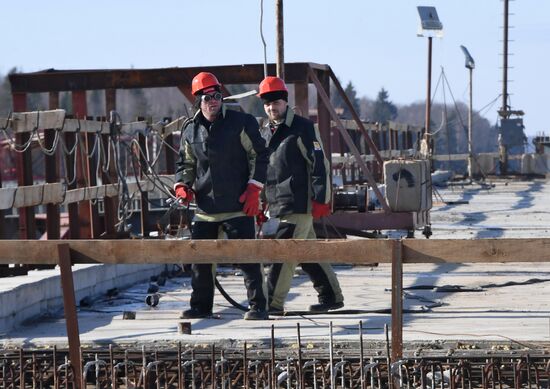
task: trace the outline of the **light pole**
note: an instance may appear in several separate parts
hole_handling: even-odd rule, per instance
[[[469,97],[468,120],[468,175],[471,181],[473,178],[473,152],[472,119],[473,109],[472,100],[473,92],[472,94],[473,86],[473,69],[475,68],[475,64],[474,60],[470,54],[465,46],[461,45],[460,47],[465,55],[465,67],[469,69]]]
[[[432,51],[432,40],[433,36],[441,38],[443,35],[443,26],[438,17],[435,7],[423,6],[418,6],[417,8],[420,19],[420,23],[417,36],[428,38],[428,58],[427,91],[425,117],[425,126],[424,133],[426,141],[430,144],[430,139],[428,138],[430,134],[431,108],[431,73]],[[429,152],[431,155],[431,147],[428,146]]]

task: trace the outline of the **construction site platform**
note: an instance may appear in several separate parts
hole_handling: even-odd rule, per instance
[[[183,344],[239,344],[243,342],[270,342],[272,329],[277,342],[295,342],[299,323],[302,342],[306,344],[329,340],[331,322],[334,342],[358,341],[360,321],[364,343],[383,344],[386,338],[385,325],[391,329],[391,264],[381,264],[372,266],[335,266],[345,299],[345,308],[326,314],[311,315],[304,312],[309,305],[317,302],[316,293],[306,275],[298,268],[285,307],[289,315],[272,317],[266,321],[243,321],[243,312],[233,307],[216,291],[213,318],[190,320],[180,318],[181,312],[189,308],[190,278],[182,275],[166,279],[166,284],[159,289],[160,301],[156,307],[145,305],[150,273],[129,287],[107,297],[107,289],[82,292],[75,280],[77,302],[81,302],[78,312],[80,338],[84,347],[113,344],[128,345],[148,344],[161,347],[179,342]],[[404,303],[403,330],[404,343],[436,348],[442,343],[447,347],[482,347],[487,344],[501,344],[505,347],[547,348],[550,343],[550,263],[403,264]],[[549,237],[550,213],[547,200],[550,196],[550,184],[544,180],[527,181],[501,180],[488,185],[471,184],[440,189],[431,216],[433,235],[430,239],[522,237]],[[38,347],[67,344],[65,321],[61,304],[49,307],[48,315],[29,320],[1,333],[0,347]],[[233,267],[219,267],[218,280],[231,297],[242,304],[247,304],[242,276]],[[25,276],[10,279],[13,288],[25,294]],[[182,332],[182,322],[190,322],[190,335]],[[95,269],[104,265],[88,265],[86,269]],[[130,313],[135,313],[135,319],[125,319]],[[21,280],[19,285],[13,284],[16,278]],[[416,239],[426,239],[417,233]],[[402,231],[390,234],[407,234]]]

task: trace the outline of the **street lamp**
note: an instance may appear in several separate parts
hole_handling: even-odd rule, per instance
[[[465,67],[469,69],[469,98],[468,121],[468,175],[471,181],[473,177],[473,150],[472,123],[472,102],[473,70],[475,68],[475,64],[474,60],[470,54],[465,46],[461,45],[460,47],[465,55]]]
[[[434,36],[440,38],[443,36],[443,26],[438,17],[435,7],[423,6],[418,6],[417,8],[420,19],[420,23],[417,36],[428,38],[428,64],[427,87],[426,107],[425,118],[425,135],[429,145],[430,143],[428,137],[430,133],[429,126],[430,128],[431,112],[431,73],[432,51],[432,39]]]

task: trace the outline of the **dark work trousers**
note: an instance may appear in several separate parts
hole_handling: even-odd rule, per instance
[[[317,291],[319,303],[326,303],[343,302],[343,297],[342,292],[334,271],[329,263],[301,263],[300,265],[304,271],[309,277],[313,284],[314,289]],[[273,263],[267,279],[270,308],[277,310],[283,310],[283,306],[290,287],[295,268],[298,263]],[[311,216],[309,215],[294,214],[286,217],[291,218],[297,224],[281,222],[276,233],[276,239],[315,239]]]
[[[218,239],[220,229],[227,234],[228,239],[255,239],[255,233],[254,218],[245,216],[230,219],[220,222],[208,222],[202,221],[194,222],[192,226],[192,239]],[[192,291],[190,303],[191,307],[202,312],[212,312],[214,296],[214,287],[215,265],[211,264],[192,264]],[[250,308],[254,310],[267,310],[267,305],[266,294],[264,290],[264,275],[262,265],[258,264],[247,263],[239,265],[243,273],[245,285]]]

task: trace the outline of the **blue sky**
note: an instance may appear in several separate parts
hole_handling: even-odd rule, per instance
[[[0,38],[3,53],[0,68],[2,75],[15,66],[26,72],[48,68],[67,69],[141,68],[259,63],[263,61],[263,51],[259,31],[260,0],[156,1],[133,0],[55,1],[10,0],[1,2],[3,33]],[[382,86],[389,91],[391,100],[399,105],[425,100],[427,40],[416,36],[418,21],[416,5],[435,6],[444,25],[444,37],[433,41],[433,77],[434,87],[443,67],[456,99],[467,102],[468,75],[459,45],[466,45],[476,62],[474,73],[474,109],[480,110],[501,93],[502,65],[502,2],[498,0],[435,0],[427,1],[393,0],[376,1],[368,0],[286,0],[284,4],[285,20],[285,62],[313,62],[329,64],[343,83],[353,82],[359,94],[374,98]],[[510,87],[512,108],[525,110],[526,132],[531,135],[543,131],[550,133],[545,108],[550,80],[550,0],[517,0],[510,2],[511,19],[510,46]],[[268,46],[268,61],[275,61],[275,0],[264,0],[264,33]],[[499,99],[490,111],[484,111],[484,115],[494,124],[501,101]],[[440,88],[435,101],[443,101]]]

